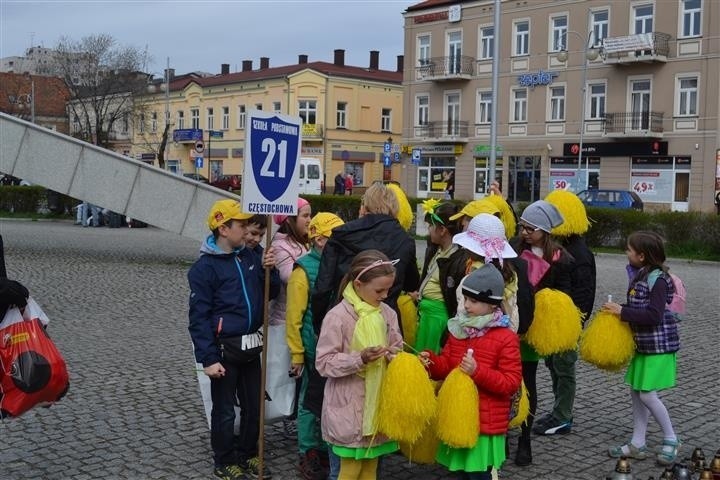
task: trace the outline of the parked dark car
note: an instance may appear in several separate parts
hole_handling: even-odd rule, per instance
[[[585,205],[594,207],[624,209],[634,209],[642,212],[644,207],[642,199],[633,191],[621,190],[599,189],[591,189],[578,192],[578,197]]]
[[[220,175],[216,180],[210,183],[210,185],[220,189],[228,191],[239,190],[241,186],[241,175]]]
[[[204,176],[202,174],[192,173],[185,173],[182,175],[186,178],[204,183],[209,183],[208,179]]]

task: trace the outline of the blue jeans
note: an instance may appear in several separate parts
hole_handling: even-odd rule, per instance
[[[328,450],[330,471],[328,476],[328,480],[337,480],[339,475],[340,467],[340,457],[332,451],[332,447],[328,444]]]
[[[211,379],[211,395],[213,403],[211,414],[211,444],[214,454],[214,466],[233,465],[257,456],[258,452],[260,397],[260,384],[261,378],[260,355],[256,359],[248,363],[238,364],[222,363],[226,371],[224,377]],[[240,429],[238,437],[234,437],[235,405],[236,397],[241,410]]]

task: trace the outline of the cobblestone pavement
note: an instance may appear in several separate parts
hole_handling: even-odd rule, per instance
[[[72,385],[67,397],[50,409],[36,409],[19,418],[0,422],[0,479],[212,479],[208,430],[198,389],[187,326],[187,296],[186,271],[196,255],[198,243],[154,228],[136,229],[80,228],[69,223],[0,220],[0,231],[5,239],[8,274],[24,282],[52,319],[49,330],[68,362]],[[718,351],[720,299],[720,265],[713,263],[670,260],[671,269],[683,278],[690,294],[687,318],[681,328],[683,347],[679,356],[678,387],[662,394],[684,445],[682,455],[688,456],[694,447],[701,447],[709,458],[720,446]],[[500,472],[500,479],[604,479],[616,464],[604,454],[607,447],[629,440],[632,427],[630,398],[621,376],[604,373],[581,362],[578,366],[578,385],[573,432],[568,435],[533,438],[534,465],[519,469],[510,460]],[[267,463],[278,479],[296,479],[294,439],[279,424],[266,428]],[[610,293],[617,299],[624,298],[624,255],[599,255],[597,305]],[[381,479],[439,479],[452,477],[441,468],[411,465],[399,455],[386,460]],[[549,374],[543,366],[539,367],[540,413],[551,407]],[[659,477],[662,470],[651,459],[633,462],[635,478]],[[661,441],[657,425],[651,421],[648,441],[651,448]],[[511,449],[514,454],[517,433],[510,433]]]

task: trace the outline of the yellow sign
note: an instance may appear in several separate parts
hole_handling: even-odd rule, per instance
[[[318,125],[316,124],[303,124],[302,129],[302,135],[305,137],[316,137],[320,135]]]

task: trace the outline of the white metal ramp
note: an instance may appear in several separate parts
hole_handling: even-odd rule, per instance
[[[202,241],[208,234],[206,220],[210,207],[215,201],[225,198],[240,199],[237,196],[110,151],[0,112],[0,171],[29,181],[60,193],[82,200],[178,234]]]

